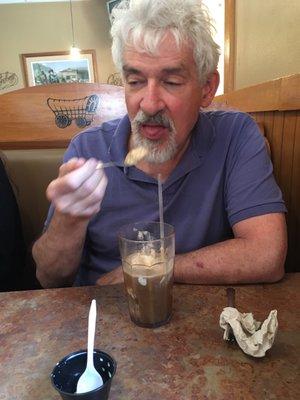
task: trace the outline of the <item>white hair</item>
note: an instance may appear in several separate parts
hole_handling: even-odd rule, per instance
[[[172,32],[178,47],[183,44],[188,44],[192,43],[194,48],[194,59],[198,69],[200,83],[205,83],[211,73],[216,71],[219,57],[219,47],[214,41],[212,37],[212,31],[214,28],[207,10],[200,0],[122,0],[118,6],[114,7],[112,14],[112,21],[111,35],[113,40],[112,45],[112,54],[113,60],[118,70],[122,73],[124,48],[131,45],[139,51],[145,51],[150,54],[155,55],[158,47],[161,41],[167,32]]]

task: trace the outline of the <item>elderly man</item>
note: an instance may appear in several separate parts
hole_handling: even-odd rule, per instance
[[[272,176],[272,166],[266,151],[264,141],[252,119],[244,113],[219,111],[211,112],[198,112],[211,104],[219,82],[217,67],[219,51],[211,36],[209,19],[199,0],[131,0],[122,2],[115,11],[112,29],[112,51],[114,62],[123,75],[128,116],[90,129],[72,139],[57,179],[50,183],[47,194],[52,203],[43,234],[34,245],[33,253],[37,266],[37,277],[44,287],[67,285],[104,284],[120,282],[122,278],[117,238],[119,228],[126,223],[142,220],[158,220],[157,178],[159,172],[163,178],[164,220],[176,227],[176,252],[174,278],[178,282],[206,284],[272,282],[283,278],[286,249],[285,208],[280,191]],[[124,159],[128,151],[139,146],[147,148],[147,155],[134,166],[124,167]],[[116,166],[104,170],[96,167],[99,160],[103,162],[115,161]]]

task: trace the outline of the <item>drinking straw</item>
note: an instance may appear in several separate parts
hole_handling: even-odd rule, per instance
[[[159,212],[160,230],[160,236],[161,240],[164,239],[164,226],[163,207],[163,203],[162,186],[161,175],[159,172],[158,177],[158,192],[159,208]]]

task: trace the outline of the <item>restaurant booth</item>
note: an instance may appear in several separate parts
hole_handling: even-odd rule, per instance
[[[79,132],[88,126],[100,124],[105,121],[120,117],[126,113],[123,95],[123,87],[105,84],[54,84],[20,89],[0,96],[0,143],[1,155],[16,196],[20,211],[28,257],[28,267],[34,275],[30,254],[32,242],[41,234],[49,205],[45,195],[45,191],[50,181],[57,176],[58,167],[62,162],[62,157],[70,139]],[[296,74],[235,91],[217,97],[210,108],[223,109],[236,109],[250,113],[257,122],[266,141],[274,167],[274,174],[283,194],[288,209],[287,218],[289,245],[286,263],[286,272],[299,272],[300,260],[300,187],[300,126],[299,115],[300,101],[299,97],[300,75]],[[33,281],[25,284],[34,287],[36,283],[32,275]]]

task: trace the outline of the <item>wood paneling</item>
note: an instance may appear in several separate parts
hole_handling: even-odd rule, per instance
[[[300,267],[300,113],[298,110],[296,121],[295,132],[295,136],[293,158],[293,166],[292,171],[290,199],[289,214],[289,219],[290,243],[289,242],[290,249],[289,256],[287,262],[291,266],[291,270],[295,270],[299,271]]]
[[[272,112],[273,118],[273,126],[271,131],[271,127],[266,127],[267,131],[268,131],[270,136],[272,135],[271,147],[272,155],[272,159],[274,166],[274,170],[275,176],[279,181],[280,176],[281,162],[282,148],[283,138],[284,112]]]
[[[77,133],[84,130],[76,125],[75,120],[65,128],[58,128],[55,123],[55,116],[47,104],[47,99],[51,98],[68,100],[79,99],[95,94],[99,96],[99,104],[91,125],[98,125],[105,121],[120,117],[126,113],[123,87],[103,84],[53,84],[26,88],[4,94],[0,96],[0,149],[49,148],[61,148],[66,147],[72,137]]]
[[[298,110],[300,101],[300,74],[296,74],[294,75],[280,78],[242,89],[219,96],[216,96],[215,103],[228,106],[239,109],[239,110],[249,112],[262,112],[276,110]]]
[[[274,111],[272,112],[250,113],[255,119],[264,125],[267,139],[268,138],[271,148],[271,155],[274,168],[274,174],[281,189],[288,209],[287,218],[289,242],[289,247],[286,265],[286,270],[290,272],[296,271],[300,271],[300,111]]]
[[[281,80],[280,105],[280,109],[285,110],[299,109],[300,99],[300,74],[295,74],[297,75],[292,75],[285,78]]]
[[[300,271],[300,110],[300,74],[289,76],[223,95],[216,98],[216,103],[222,104],[230,108],[236,108],[250,113],[256,121],[263,125],[265,134],[269,142],[271,149],[271,156],[274,168],[274,175],[282,191],[288,209],[287,218],[289,242],[288,253],[286,263],[286,270],[290,272]]]

